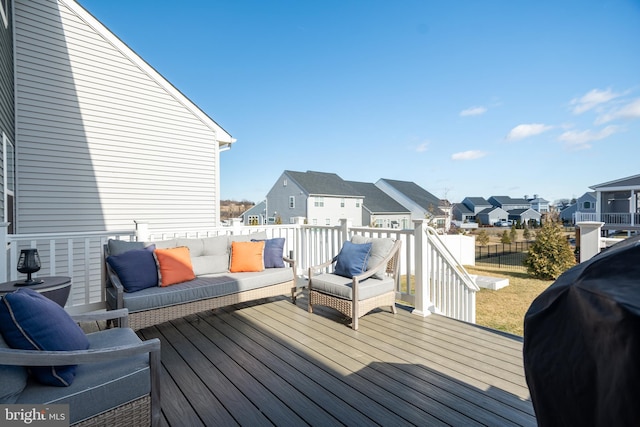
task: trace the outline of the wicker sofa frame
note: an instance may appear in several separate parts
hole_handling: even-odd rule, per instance
[[[369,278],[382,268],[385,267],[385,274],[393,278],[395,283],[398,283],[399,273],[399,260],[401,241],[396,239],[393,246],[384,259],[374,266],[369,266],[368,270],[360,275],[354,276],[351,283],[352,291],[352,299],[347,299],[313,289],[313,277],[318,271],[322,271],[333,265],[337,260],[337,256],[331,260],[319,265],[310,267],[308,287],[309,294],[308,305],[308,311],[312,314],[314,305],[319,305],[334,308],[344,315],[352,319],[351,325],[354,330],[358,330],[358,319],[377,307],[386,306],[390,306],[391,310],[395,315],[397,311],[395,306],[396,296],[395,290],[383,294],[377,295],[367,299],[359,300],[359,286],[362,281]]]
[[[150,393],[135,400],[124,403],[116,407],[71,425],[75,427],[100,426],[129,426],[134,427],[146,425],[156,426],[160,425],[161,417],[160,368],[160,339],[154,338],[137,344],[121,345],[108,348],[71,351],[38,351],[34,350],[0,349],[0,364],[6,365],[29,366],[67,365],[99,363],[149,353],[150,382],[151,386]],[[122,327],[128,327],[128,313],[126,309],[112,311],[81,314],[70,316],[77,322],[105,321],[118,319]]]

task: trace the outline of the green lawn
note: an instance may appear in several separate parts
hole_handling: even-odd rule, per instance
[[[476,295],[476,324],[523,336],[523,328],[524,316],[532,301],[553,282],[531,278],[524,272],[511,272],[497,269],[474,267],[465,267],[470,274],[482,275],[496,277],[509,278],[509,286],[496,291],[485,289],[481,289]]]

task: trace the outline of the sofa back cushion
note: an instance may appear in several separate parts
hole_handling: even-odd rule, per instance
[[[192,261],[195,274],[200,275],[227,272],[229,269],[229,261],[230,259],[228,247],[228,236],[218,236],[201,239],[203,246],[203,251],[201,256],[195,257],[192,256]]]

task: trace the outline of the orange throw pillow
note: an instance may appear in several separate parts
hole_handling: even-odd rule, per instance
[[[158,266],[159,286],[163,287],[195,279],[196,277],[193,271],[189,249],[183,246],[174,248],[162,249],[155,249],[154,254]]]
[[[256,272],[264,270],[264,260],[263,256],[265,243],[264,241],[256,242],[237,242],[232,242],[231,255],[230,272]]]

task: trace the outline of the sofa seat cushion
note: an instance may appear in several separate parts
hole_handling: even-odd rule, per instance
[[[351,300],[352,298],[352,287],[353,283],[351,279],[334,274],[325,273],[312,278],[312,289],[324,293],[338,297]],[[390,292],[394,290],[394,278],[388,277],[381,280],[373,278],[369,278],[359,283],[359,291],[358,300],[364,300]]]
[[[30,381],[16,403],[64,404],[70,404],[70,424],[74,423],[119,406],[123,404],[149,394],[150,390],[149,359],[147,354],[143,354],[126,358],[117,359],[107,362],[77,365],[75,380],[71,386],[62,388],[43,385],[34,381]],[[141,343],[140,338],[129,328],[114,328],[86,335],[90,344],[89,349],[97,349],[122,345]]]
[[[261,272],[241,273],[219,273],[200,276],[193,280],[163,288],[149,288],[133,293],[124,293],[123,298],[123,308],[128,308],[132,312],[164,307],[205,299],[233,294],[242,291],[255,289],[294,280],[291,268],[280,268],[278,269],[267,269]],[[107,288],[107,300],[110,307],[116,307],[114,288]]]

